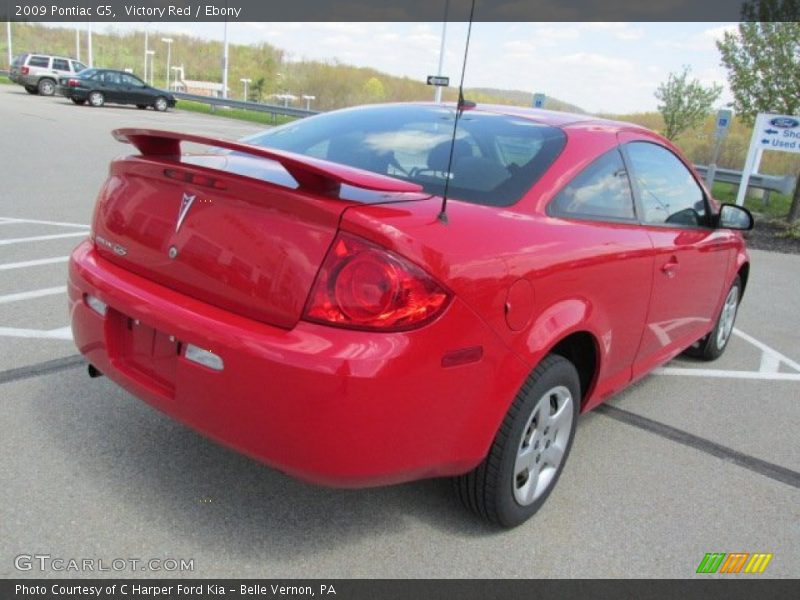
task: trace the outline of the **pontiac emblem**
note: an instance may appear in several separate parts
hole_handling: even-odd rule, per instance
[[[192,195],[185,193],[183,193],[176,226],[176,233],[178,232],[187,214],[196,198],[196,195]]]

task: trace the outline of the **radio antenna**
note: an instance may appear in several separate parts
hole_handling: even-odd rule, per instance
[[[475,5],[475,0],[472,0],[462,68],[461,76],[459,85],[457,106],[454,121],[447,170],[445,174],[445,183],[443,192],[441,209],[438,217],[444,224],[448,223],[447,218],[446,209],[449,184],[452,175],[451,173],[458,123],[464,109],[468,104],[464,99],[463,90],[464,79],[468,55]],[[469,106],[475,106],[470,103]]]

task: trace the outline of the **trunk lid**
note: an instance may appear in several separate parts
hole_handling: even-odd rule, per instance
[[[285,328],[292,328],[299,318],[317,272],[336,233],[341,214],[355,202],[403,200],[422,196],[413,184],[309,158],[226,141],[170,133],[135,130],[117,130],[116,138],[134,143],[143,154],[114,161],[97,202],[93,226],[96,249],[106,259],[152,281],[237,314]],[[229,154],[181,155],[179,145],[182,140],[234,150]]]

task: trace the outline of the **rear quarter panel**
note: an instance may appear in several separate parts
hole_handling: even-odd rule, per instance
[[[568,145],[545,176],[513,207],[491,207],[449,200],[446,224],[437,218],[442,201],[437,197],[425,202],[351,208],[343,215],[342,228],[380,243],[416,262],[449,288],[487,322],[504,343],[507,350],[533,368],[562,339],[573,332],[584,331],[591,333],[599,352],[600,371],[589,396],[590,405],[621,388],[630,380],[632,363],[640,340],[652,281],[653,265],[652,248],[648,236],[635,225],[572,221],[547,217],[543,207],[561,188],[596,157],[617,145],[615,130],[599,126],[589,135],[568,131]],[[521,310],[515,285],[513,329],[507,318],[506,307],[512,285],[521,281],[532,291],[523,295]],[[514,399],[502,398],[506,406]]]

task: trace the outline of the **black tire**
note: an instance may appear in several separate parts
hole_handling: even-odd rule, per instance
[[[160,112],[164,112],[168,109],[169,105],[167,98],[163,97],[164,96],[159,96],[154,100],[153,107],[156,111]]]
[[[731,335],[741,298],[742,286],[741,280],[738,275],[729,289],[714,328],[710,333],[684,351],[685,355],[707,361],[714,361],[723,354],[730,340]],[[733,295],[735,304],[731,307],[730,302]]]
[[[101,107],[104,105],[105,101],[104,95],[100,92],[95,90],[90,92],[87,97],[88,102],[90,106],[97,107]]]
[[[47,78],[43,78],[39,80],[37,86],[37,90],[40,95],[45,96],[52,96],[55,92],[56,84],[54,80]]]
[[[71,98],[71,100],[74,104],[79,105],[83,105],[86,103],[86,99]]]
[[[464,505],[489,522],[507,528],[515,527],[530,518],[544,503],[556,484],[568,457],[574,437],[581,396],[579,376],[573,364],[561,356],[548,355],[526,380],[511,406],[484,461],[472,471],[453,480],[456,493]],[[549,479],[543,484],[547,486],[526,505],[517,500],[517,495],[532,482],[520,477],[530,477],[529,472],[515,473],[517,459],[527,447],[538,465],[541,456],[557,439],[563,453],[559,463],[547,469]],[[552,392],[567,389],[572,401],[561,405],[564,411],[570,411],[568,426],[563,420],[553,424],[553,433],[540,437],[541,433],[548,432],[549,424],[540,428],[537,422],[541,402],[547,401],[543,408],[550,413],[550,404],[559,401]],[[537,468],[547,465],[546,457]]]
[[[38,91],[37,87],[27,85],[23,87],[26,91],[26,92],[32,95],[37,95]]]
[[[141,110],[145,110],[149,107],[147,105],[143,104],[137,104],[136,107]]]

